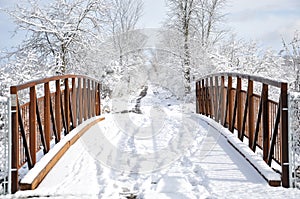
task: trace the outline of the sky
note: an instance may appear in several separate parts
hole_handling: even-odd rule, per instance
[[[300,0],[228,0],[228,5],[223,12],[227,13],[226,25],[240,38],[246,40],[256,40],[263,48],[272,48],[278,51],[281,47],[281,41],[283,37],[286,41],[290,41],[296,29],[300,31]],[[144,0],[144,14],[141,20],[138,24],[139,28],[159,28],[166,17],[167,10],[165,0]],[[10,19],[4,14],[0,12],[0,37],[1,41],[0,46],[0,50],[10,47],[19,43],[22,37],[19,36],[11,37],[15,28],[12,20]],[[0,8],[12,7],[19,0],[0,0]]]
[[[256,40],[260,43],[266,48],[271,47],[277,49],[281,47],[282,38],[287,41],[291,40],[296,30],[300,30],[300,0],[229,0],[229,5],[227,9],[228,16],[227,17],[227,25],[231,27],[234,32],[236,32],[239,37],[246,39]]]

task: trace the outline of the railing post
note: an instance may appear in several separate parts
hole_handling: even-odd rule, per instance
[[[50,149],[50,144],[51,134],[51,130],[50,132],[51,127],[50,106],[51,106],[50,101],[50,91],[49,82],[48,82],[44,84],[44,118],[44,130],[46,143],[47,149],[47,153]]]
[[[65,128],[67,135],[70,131],[70,112],[69,108],[70,106],[69,101],[70,97],[69,82],[68,78],[65,78],[64,82],[65,86],[64,95],[64,107],[66,126],[66,130]]]
[[[87,109],[86,109],[88,101],[87,103],[87,91],[86,84],[86,80],[84,77],[83,82],[83,90],[82,97],[83,95],[82,102],[83,107],[86,107],[84,108],[83,109],[83,114],[84,122],[87,118]]]
[[[233,111],[232,113],[233,107],[232,92],[232,76],[228,76],[228,92],[227,90],[228,96],[227,95],[228,103],[227,101],[228,105],[228,118],[227,116],[228,120],[228,129],[230,129],[232,125],[232,115]]]
[[[195,84],[196,88],[196,113],[199,114],[199,93],[200,95],[199,90],[198,80]]]
[[[18,173],[19,165],[19,138],[19,132],[18,113],[18,102],[17,104],[18,96],[16,87],[12,87],[10,88],[11,98],[11,126],[12,140],[11,149],[12,153],[11,164],[12,168],[11,169],[11,192],[14,193],[18,191],[19,187]]]
[[[91,80],[91,95],[90,93],[91,99],[91,106],[90,104],[91,110],[91,117],[92,117],[96,116],[94,115],[95,105],[95,85],[93,80]]]
[[[82,95],[83,97],[82,90],[82,78],[79,78],[78,81],[78,95],[79,97],[78,102],[79,110],[78,119],[78,123],[81,124],[82,122],[83,115],[82,112]]]
[[[206,98],[207,114],[207,116],[211,117],[212,116],[211,113],[211,98],[210,87],[209,82],[207,77],[205,80],[206,87],[205,90],[206,96],[205,94]]]
[[[215,85],[214,89],[215,97],[215,102],[214,106],[215,114],[214,112],[215,117],[215,121],[218,122],[219,122],[219,116],[218,118],[219,114],[219,83],[217,75],[215,78]]]
[[[221,76],[221,94],[220,99],[221,107],[220,116],[221,124],[224,124],[225,120],[224,122],[225,108],[225,104],[224,100],[225,96],[225,77],[223,76]]]
[[[60,99],[61,95],[60,80],[56,80],[56,84],[55,101],[55,118],[57,130],[58,138],[57,138],[59,142],[61,139],[61,129],[62,131],[61,122],[61,105],[62,107],[61,101]]]
[[[263,84],[263,90],[261,98],[262,98],[262,110],[263,134],[263,159],[267,164],[268,160],[268,155],[270,148],[270,139],[269,122],[269,111],[268,94],[268,86],[267,84]]]
[[[200,107],[200,113],[203,114],[204,114],[205,107],[204,104],[204,91],[202,83],[202,79],[200,82],[199,80],[199,89],[200,97],[199,95]]]
[[[213,77],[210,77],[210,100],[211,98],[210,102],[211,100],[210,106],[211,114],[211,118],[215,118],[215,111],[216,113],[215,108],[215,104],[214,106],[215,102],[215,94],[214,90],[215,92],[214,86]]]
[[[76,106],[77,108],[76,97],[77,95],[76,90],[77,92],[76,85],[76,79],[74,78],[72,78],[72,105],[73,121],[74,123],[72,124],[74,129],[75,128],[77,127],[77,111],[75,110],[77,110]]]
[[[203,114],[207,116],[207,111],[208,113],[206,103],[206,89],[204,80],[203,78],[201,82],[202,88],[202,92],[203,106]]]
[[[234,130],[236,121],[237,113],[237,111],[241,108],[239,107],[238,106],[238,105],[241,99],[240,100],[241,84],[241,78],[237,77],[236,91],[235,95],[233,111],[232,118],[232,122],[230,128],[230,130],[233,134]],[[239,127],[237,124],[237,129],[239,132]]]
[[[97,96],[97,100],[96,104],[98,104],[98,106],[97,110],[98,114],[96,115],[101,115],[101,84],[97,83],[97,90],[96,94]]]
[[[91,103],[92,113],[92,117],[96,116],[96,105],[95,107],[96,103],[96,92],[97,94],[96,87],[96,82],[94,81],[92,81],[92,89],[93,87],[91,95],[92,99],[92,105]]]
[[[237,82],[238,87],[237,90],[238,94],[237,97],[238,95],[237,108],[237,124],[238,136],[240,139],[242,130],[243,112],[243,104],[245,104],[245,102],[242,97],[242,91],[241,93],[242,87],[242,81],[240,77],[239,76],[237,80],[238,84]]]
[[[31,157],[32,159],[32,164],[35,165],[36,163],[36,154],[37,142],[36,123],[36,101],[37,103],[36,97],[36,93],[35,86],[31,86],[33,87],[30,87],[30,95],[29,114],[29,132],[30,142],[29,144]]]
[[[253,89],[253,81],[249,79],[248,84],[248,97],[249,101],[248,110],[249,117],[248,118],[248,126],[249,144],[250,149],[253,145],[254,132],[255,128],[254,127],[255,123],[254,114],[254,106]]]
[[[87,118],[90,118],[91,116],[91,82],[89,78],[87,81],[87,104],[88,102],[87,107]]]
[[[286,188],[290,187],[289,186],[289,164],[288,137],[288,96],[287,92],[288,90],[287,83],[282,83],[281,86],[281,104],[280,102],[281,107],[280,108],[281,113],[280,119],[281,117],[281,124],[280,128],[281,132],[281,158],[282,176],[282,186]]]

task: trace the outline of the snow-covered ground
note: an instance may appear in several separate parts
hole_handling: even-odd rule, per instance
[[[138,114],[131,111],[134,106],[128,105],[127,110],[118,110],[114,113],[106,114],[105,120],[94,126],[88,131],[71,147],[46,177],[36,190],[30,191],[20,191],[11,197],[64,198],[160,198],[190,199],[195,198],[300,198],[300,190],[294,189],[286,189],[279,187],[270,187],[267,183],[249,163],[237,152],[217,130],[212,127],[198,115],[193,113],[189,107],[176,100],[176,96],[167,95],[167,91],[159,89],[149,84],[146,96],[142,97],[140,108],[143,114]],[[119,100],[117,100],[111,104],[119,104]],[[118,106],[119,109],[126,108],[126,106]],[[135,100],[130,98],[129,104]]]

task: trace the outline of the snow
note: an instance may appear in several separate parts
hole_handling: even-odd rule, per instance
[[[0,96],[0,102],[7,102],[7,98],[2,96]]]
[[[204,117],[193,113],[185,108],[194,105],[185,105],[173,98],[163,100],[159,93],[150,92],[154,89],[151,84],[148,94],[142,99],[141,108],[143,114],[130,113],[111,113],[105,115],[105,120],[91,127],[66,153],[53,168],[36,190],[28,191],[20,191],[11,197],[52,198],[164,198],[170,199],[195,198],[300,198],[300,189],[287,189],[280,187],[271,187],[242,155],[228,143],[228,140],[235,142],[230,136],[225,137],[225,130],[217,130],[210,125]],[[152,102],[160,106],[152,112],[159,110],[165,113],[160,117],[148,113]],[[157,99],[161,99],[161,105]],[[254,157],[252,161],[257,161]]]
[[[228,131],[228,129],[224,128],[221,124],[217,123],[209,118],[205,117],[206,116],[201,116],[203,120],[208,122],[213,128],[218,129],[219,132],[226,138],[228,142],[238,150],[246,159],[250,163],[260,172],[263,177],[269,181],[281,181],[281,175],[277,173],[263,161],[262,157],[257,154],[254,153],[246,144],[246,143],[240,141],[235,135]]]
[[[99,117],[99,116],[87,120],[83,122],[83,123],[73,130],[67,135],[59,142],[44,156],[43,156],[39,162],[37,162],[33,169],[29,170],[27,174],[25,176],[21,181],[21,183],[27,184],[31,184],[37,176],[40,172],[41,173],[46,166],[46,165],[50,163],[53,159],[61,150],[65,145],[69,142],[88,124],[100,118]]]

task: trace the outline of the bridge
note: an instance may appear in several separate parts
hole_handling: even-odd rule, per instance
[[[68,149],[86,132],[92,127],[104,119],[101,115],[101,84],[99,80],[79,75],[62,75],[38,80],[11,87],[11,128],[12,142],[11,149],[12,153],[11,164],[11,192],[14,193],[21,189],[35,189],[43,180]],[[221,132],[221,128],[227,128],[230,134],[223,134],[229,142],[257,171],[271,186],[277,186],[290,187],[289,155],[288,114],[288,83],[255,76],[233,73],[220,73],[206,76],[196,81],[196,105],[196,113],[203,115],[202,119]],[[21,179],[24,168],[30,171],[38,166],[39,170],[31,183],[22,183]],[[279,174],[280,178],[274,179],[260,169],[264,167],[269,166],[271,172]],[[260,164],[255,163],[246,150],[261,154],[261,160],[257,160]],[[39,160],[43,157],[49,156],[47,164],[39,164]],[[53,152],[56,145],[61,145],[60,149]],[[248,149],[244,147],[239,143],[247,143]],[[274,165],[278,166],[274,172]],[[239,139],[238,143],[235,138]],[[263,161],[265,165],[261,165]]]

